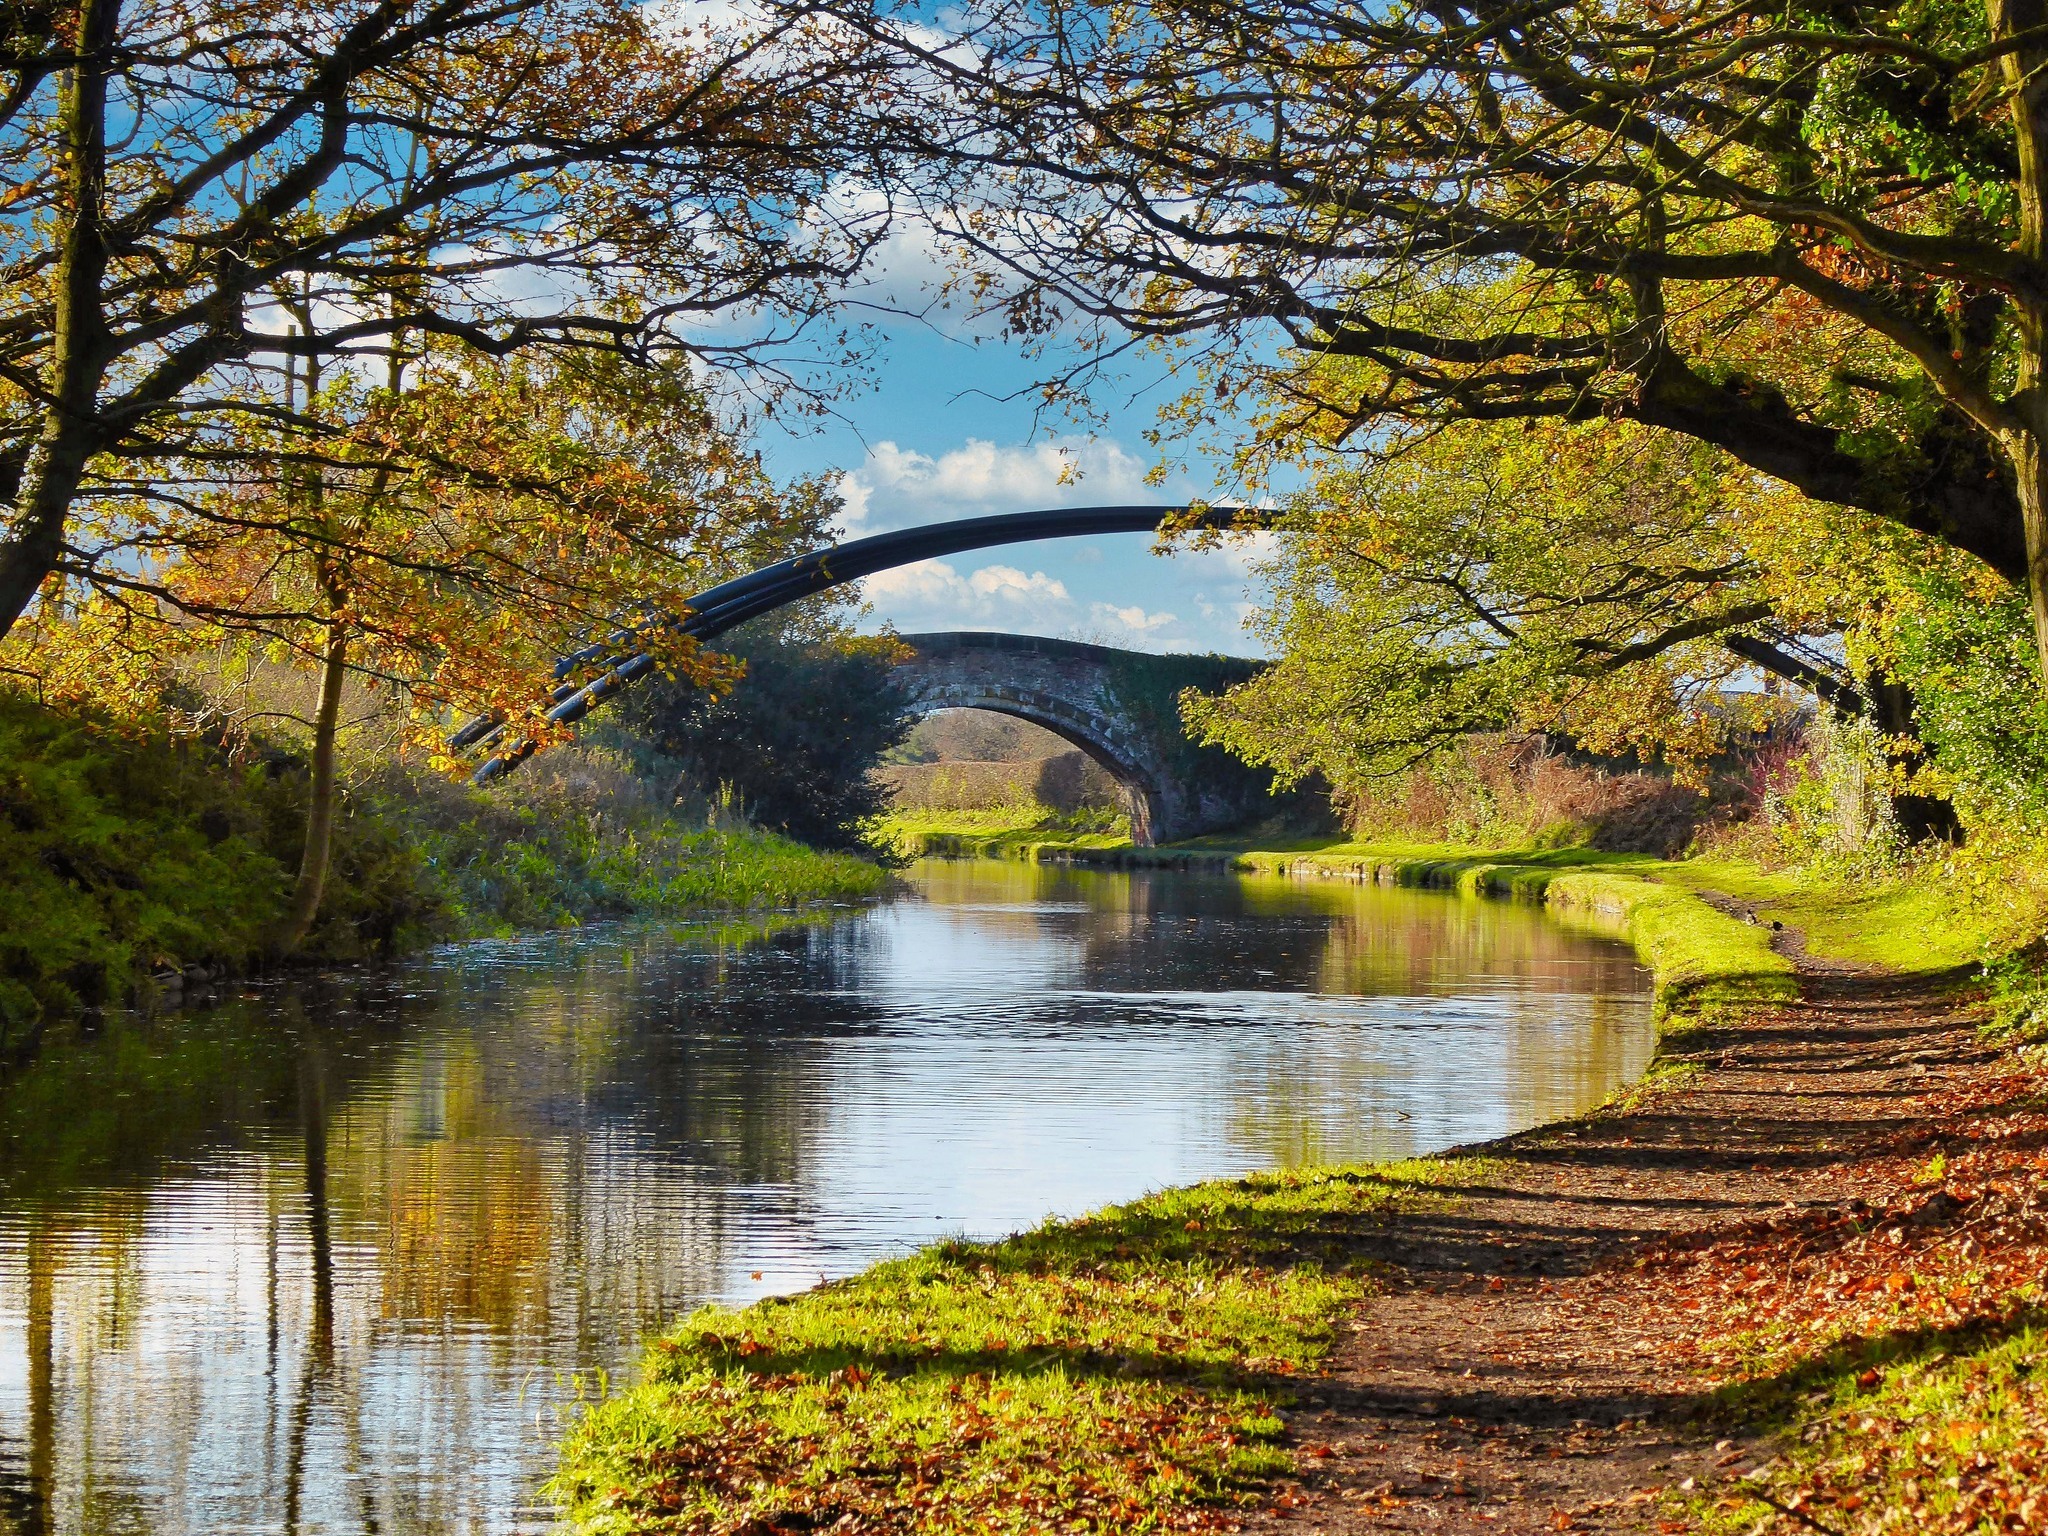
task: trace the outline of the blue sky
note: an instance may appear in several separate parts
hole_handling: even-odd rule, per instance
[[[1173,391],[1162,364],[1140,355],[1094,402],[1107,420],[1090,428],[1063,419],[1038,421],[1029,387],[1048,365],[1001,341],[960,338],[927,323],[899,319],[886,325],[875,369],[881,387],[841,403],[842,420],[811,436],[769,435],[762,443],[780,473],[844,470],[848,537],[990,513],[1069,505],[1179,501],[1215,493],[1211,471],[1195,462],[1156,487],[1143,480],[1158,456],[1142,435]],[[887,622],[905,633],[945,629],[999,630],[1086,639],[1139,649],[1258,653],[1241,620],[1256,595],[1250,546],[1159,556],[1145,535],[1015,545],[883,573],[864,585],[873,629]]]

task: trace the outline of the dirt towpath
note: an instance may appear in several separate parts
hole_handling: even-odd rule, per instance
[[[1686,1040],[1702,1073],[1678,1087],[1646,1092],[1633,1107],[1529,1133],[1479,1150],[1487,1171],[1448,1210],[1392,1223],[1365,1256],[1384,1266],[1389,1289],[1360,1308],[1323,1379],[1310,1383],[1288,1421],[1306,1472],[1247,1521],[1247,1530],[1282,1532],[1676,1532],[1693,1528],[1670,1496],[1680,1489],[1728,1490],[1761,1452],[1699,1409],[1716,1383],[1670,1347],[1696,1320],[1637,1278],[1638,1260],[1734,1232],[1793,1227],[1864,1198],[1880,1204],[1896,1192],[1899,1148],[1928,1113],[1929,1095],[2011,1069],[1942,988],[1806,962],[1794,935],[1784,949],[1800,960],[1805,1002]]]

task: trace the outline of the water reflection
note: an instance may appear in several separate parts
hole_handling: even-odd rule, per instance
[[[946,1231],[997,1232],[1172,1182],[1304,1159],[1402,1156],[1581,1108],[1640,1071],[1650,1044],[1640,972],[1618,947],[1511,906],[1354,886],[961,864],[921,868],[905,900],[829,918],[674,932],[611,930],[460,949],[386,976],[343,978],[156,1025],[130,1020],[53,1041],[0,1088],[0,1533],[458,1532],[533,1530],[565,1373],[620,1367],[648,1328],[683,1306],[801,1286]]]

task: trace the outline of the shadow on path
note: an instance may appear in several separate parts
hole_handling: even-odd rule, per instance
[[[1928,1114],[1928,1096],[2010,1070],[2010,1058],[1986,1047],[1947,977],[1899,979],[1811,961],[1793,934],[1781,945],[1800,965],[1804,1000],[1743,1023],[1690,1033],[1683,1047],[1702,1073],[1622,1108],[1465,1151],[1486,1159],[1483,1179],[1455,1188],[1455,1205],[1385,1223],[1359,1239],[1357,1255],[1379,1266],[1389,1290],[1360,1309],[1326,1376],[1305,1385],[1288,1419],[1304,1471],[1249,1528],[1306,1532],[1684,1531],[1657,1491],[1738,1475],[1799,1395],[1861,1358],[1937,1353],[1957,1342],[1945,1331],[1858,1341],[1827,1360],[1745,1386],[1745,1430],[1730,1438],[1723,1385],[1673,1366],[1669,1343],[1700,1320],[1646,1286],[1613,1283],[1646,1262],[1744,1232],[1810,1256],[1864,1228],[1845,1218],[1898,1195],[1897,1159],[1930,1154],[1983,1128]],[[1999,1114],[1988,1095],[1978,1118]]]

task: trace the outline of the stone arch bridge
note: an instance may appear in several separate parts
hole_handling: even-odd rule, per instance
[[[1000,633],[950,632],[900,636],[910,653],[896,671],[917,713],[969,707],[1012,716],[1047,728],[1100,761],[1124,788],[1130,804],[1133,842],[1145,847],[1236,827],[1271,806],[1266,777],[1221,750],[1191,742],[1182,731],[1177,697],[1188,686],[1214,693],[1254,675],[1262,663],[1214,655],[1158,655],[1063,640]]]
[[[945,633],[904,637],[913,651],[901,670],[915,709],[980,708],[1021,717],[1051,729],[1101,761],[1128,791],[1134,843],[1151,845],[1233,827],[1272,805],[1265,776],[1219,750],[1188,741],[1181,728],[1177,696],[1188,687],[1217,692],[1252,675],[1262,663],[1219,656],[1154,655],[1080,643],[1001,634]],[[674,631],[706,641],[791,602],[907,563],[994,546],[1052,538],[1159,531],[1169,522],[1182,529],[1246,531],[1271,525],[1267,512],[1235,507],[1102,506],[998,514],[879,534],[793,556],[695,594],[676,614],[652,610],[580,650],[558,658],[543,713],[550,725],[573,725],[599,703],[657,671],[657,658],[644,642],[655,631]],[[484,751],[472,782],[482,785],[512,771],[539,748],[536,738],[508,733],[505,717],[485,714],[469,721],[448,738],[450,752]]]

